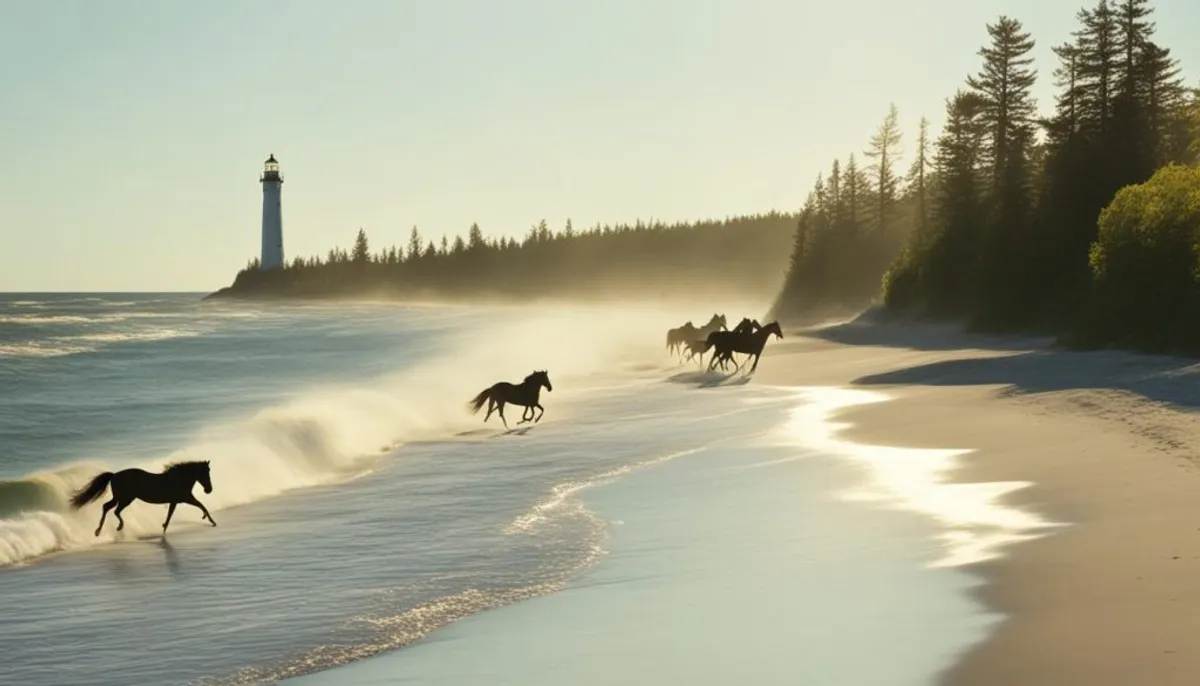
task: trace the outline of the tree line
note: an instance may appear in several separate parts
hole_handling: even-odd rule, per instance
[[[795,215],[775,212],[708,221],[685,222],[637,221],[631,224],[598,225],[578,231],[569,219],[558,231],[550,228],[545,220],[531,227],[523,238],[486,236],[477,223],[452,239],[444,236],[436,243],[425,238],[414,226],[405,245],[373,249],[366,231],[360,228],[351,249],[333,248],[325,256],[297,257],[282,269],[262,270],[257,258],[240,271],[225,295],[316,297],[376,296],[416,299],[645,298],[741,294],[768,298],[779,289],[789,254]]]
[[[1200,156],[1200,104],[1196,90],[1185,86],[1178,61],[1157,40],[1150,0],[1103,0],[1077,13],[1078,25],[1068,41],[1054,47],[1054,111],[1042,117],[1031,91],[1039,77],[1031,54],[1036,42],[1018,20],[1004,16],[988,26],[979,69],[946,101],[943,131],[935,142],[928,139],[928,121],[921,120],[909,173],[901,180],[894,169],[895,109],[889,112],[867,151],[871,166],[862,174],[853,157],[818,180],[800,214],[790,269],[776,309],[794,314],[819,305],[833,294],[862,299],[864,285],[879,275],[883,304],[893,311],[964,320],[977,329],[1052,331],[1080,343],[1129,345],[1150,349],[1200,349],[1200,282],[1200,177],[1193,168]]]

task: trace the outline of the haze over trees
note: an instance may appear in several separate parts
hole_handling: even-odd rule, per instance
[[[862,149],[835,160],[816,178],[798,212],[671,225],[653,222],[576,231],[569,223],[556,233],[540,222],[523,239],[485,239],[478,226],[440,246],[425,242],[415,228],[406,246],[372,253],[363,232],[350,254],[335,249],[323,260],[300,260],[278,272],[241,271],[233,292],[331,296],[381,290],[395,294],[468,298],[552,293],[561,296],[657,297],[668,294],[768,293],[777,287],[769,316],[795,318],[856,309],[878,301],[897,314],[957,320],[976,328],[1054,333],[1080,344],[1119,344],[1147,349],[1200,352],[1200,218],[1200,96],[1185,84],[1178,61],[1157,40],[1151,0],[1099,0],[1077,12],[1077,29],[1053,49],[1054,65],[1034,64],[1035,39],[1016,18],[1002,16],[986,26],[986,40],[966,81],[946,99],[940,132],[923,116],[913,132],[904,132],[899,111],[890,105]],[[1039,79],[1051,79],[1056,90],[1052,103],[1037,103],[1032,93]]]
[[[317,297],[362,296],[422,299],[526,299],[536,297],[591,299],[615,298],[640,299],[736,294],[769,299],[781,284],[790,249],[795,214],[771,213],[720,220],[670,224],[654,221],[576,229],[569,218],[560,230],[552,230],[544,219],[529,229],[523,239],[486,237],[477,223],[451,240],[443,237],[439,244],[426,240],[414,226],[405,245],[373,249],[365,230],[360,229],[350,252],[333,248],[324,257],[295,258],[285,269],[261,271],[256,260],[239,272],[227,295]]]

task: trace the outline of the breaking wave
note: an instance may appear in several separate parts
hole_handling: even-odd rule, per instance
[[[631,346],[650,339],[642,325],[658,328],[658,320],[627,315],[622,325],[599,330],[584,325],[586,315],[562,314],[526,318],[466,334],[441,357],[377,381],[370,387],[312,389],[291,402],[262,410],[243,420],[209,427],[177,451],[137,465],[95,458],[0,483],[0,566],[25,562],[46,554],[159,533],[164,508],[133,506],[124,512],[125,528],[119,535],[110,519],[99,537],[92,535],[107,495],[77,511],[68,508],[67,499],[99,472],[135,467],[158,472],[168,462],[186,460],[210,460],[214,492],[198,495],[212,512],[270,497],[290,490],[343,480],[369,472],[374,461],[407,441],[452,440],[466,428],[478,428],[479,418],[466,414],[465,401],[495,380],[518,380],[533,369],[548,368],[555,380],[571,375],[585,376],[620,365]],[[556,339],[553,347],[534,345],[552,337]],[[179,526],[197,525],[185,514]]]
[[[27,357],[38,358],[66,356],[94,352],[104,347],[118,344],[160,341],[198,336],[203,332],[193,329],[163,327],[120,332],[109,332],[49,337],[30,341],[10,343],[0,343],[0,357]]]

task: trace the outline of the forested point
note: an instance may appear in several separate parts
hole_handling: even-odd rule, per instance
[[[656,221],[600,226],[577,232],[569,220],[561,230],[553,231],[544,220],[531,227],[523,239],[486,237],[477,223],[464,235],[436,243],[424,240],[415,226],[406,245],[372,251],[366,231],[360,229],[351,251],[334,248],[325,257],[296,258],[283,269],[261,270],[256,259],[238,273],[233,285],[219,294],[223,296],[349,297],[362,296],[423,300],[635,299],[738,294],[767,300],[780,288],[791,248],[795,214],[772,213],[721,220],[668,224]]]

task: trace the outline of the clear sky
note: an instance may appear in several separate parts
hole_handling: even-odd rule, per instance
[[[944,101],[980,63],[975,53],[986,40],[985,24],[1004,12],[1023,21],[1038,42],[1040,104],[1050,107],[1051,45],[1067,41],[1081,0],[724,0],[353,0],[289,2],[90,0],[0,0],[0,290],[211,290],[224,285],[259,249],[261,162],[273,152],[283,166],[284,255],[322,254],[335,243],[349,247],[360,225],[377,245],[404,242],[413,224],[434,239],[478,221],[487,235],[522,234],[542,217],[558,228],[569,216],[577,226],[640,218],[683,219],[795,208],[832,158],[861,150],[891,101],[900,108],[907,151],[922,113],[939,125]],[[1200,73],[1200,1],[1158,0],[1159,39],[1181,59],[1190,85]]]

